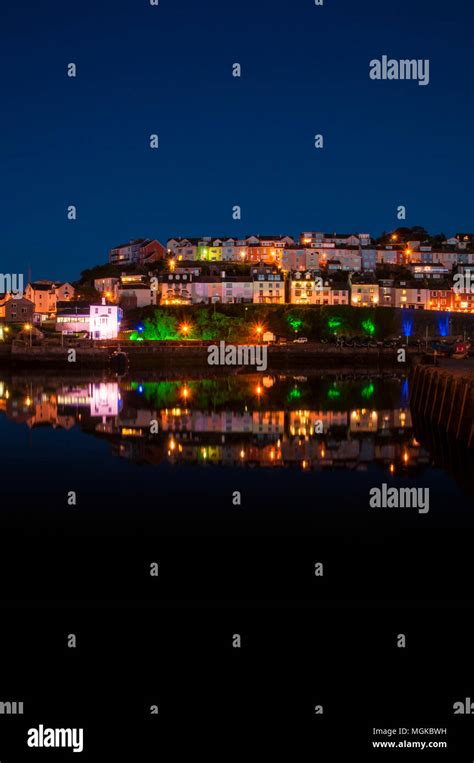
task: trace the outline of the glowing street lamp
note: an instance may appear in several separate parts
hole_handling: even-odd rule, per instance
[[[180,331],[184,337],[187,337],[188,336],[191,329],[191,327],[188,323],[184,322],[180,325]]]
[[[32,344],[32,326],[30,323],[26,323],[24,327],[25,330],[29,331],[29,345],[31,348]]]
[[[255,328],[255,332],[259,341],[261,341],[263,333],[264,333],[264,328],[261,324],[257,324],[257,325]]]

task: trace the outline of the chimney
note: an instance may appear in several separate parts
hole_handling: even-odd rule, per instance
[[[106,305],[106,301],[105,297],[102,297],[102,305]]]

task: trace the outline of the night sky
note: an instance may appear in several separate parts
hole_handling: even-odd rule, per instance
[[[402,225],[423,225],[432,233],[472,230],[474,157],[473,140],[472,57],[473,3],[469,0],[400,0],[325,0],[322,8],[310,0],[160,0],[159,7],[151,7],[148,0],[34,0],[2,2],[0,37],[2,110],[0,272],[27,272],[30,265],[33,278],[76,278],[83,269],[106,261],[108,248],[135,237],[167,238],[174,235],[298,234],[301,230],[380,232]],[[430,59],[430,85],[421,88],[416,81],[371,81],[368,62],[385,54],[394,58]],[[396,220],[397,205],[407,205],[406,224]],[[324,134],[324,150],[314,149],[314,134]],[[67,206],[77,206],[77,221],[67,221]],[[148,147],[151,133],[159,134],[159,150]],[[242,221],[232,220],[232,206],[242,207]],[[77,64],[77,78],[67,77],[67,64]],[[231,76],[234,62],[242,65],[241,79]]]

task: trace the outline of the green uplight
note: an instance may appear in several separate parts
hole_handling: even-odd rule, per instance
[[[287,320],[292,329],[295,331],[299,330],[302,326],[303,325],[303,321],[293,316],[288,316]]]
[[[362,322],[362,327],[365,332],[371,336],[375,334],[376,327],[373,321],[369,319],[367,319]]]
[[[337,399],[341,397],[341,391],[338,389],[333,385],[332,387],[328,389],[327,396],[330,399]]]
[[[330,317],[327,323],[328,327],[331,331],[335,331],[342,326],[342,322],[341,318],[337,317]]]

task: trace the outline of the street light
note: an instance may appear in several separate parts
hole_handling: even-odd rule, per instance
[[[32,346],[32,326],[30,323],[26,323],[24,327],[25,330],[29,331],[29,343],[30,349]]]
[[[180,327],[180,330],[182,334],[186,337],[188,336],[191,328],[189,324],[185,322],[183,322]]]

